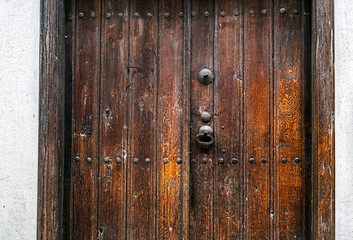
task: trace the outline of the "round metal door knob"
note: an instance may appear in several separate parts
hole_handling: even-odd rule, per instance
[[[204,68],[199,71],[197,76],[198,80],[201,84],[207,85],[213,82],[214,78],[214,74],[212,70],[208,68]]]
[[[209,112],[205,112],[205,111],[201,113],[201,121],[205,123],[207,123],[211,121],[211,114]]]

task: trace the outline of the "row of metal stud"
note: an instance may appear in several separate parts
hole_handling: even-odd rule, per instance
[[[110,163],[112,162],[112,158],[108,157],[105,157],[104,160],[105,163]],[[255,159],[256,158],[249,158],[249,160],[248,160],[250,164],[254,164],[256,162]],[[235,158],[232,158],[231,161],[232,164],[237,164],[238,162],[239,161]],[[203,158],[201,162],[204,164],[207,164],[209,160],[207,158]],[[122,161],[123,160],[119,157],[116,158],[116,163],[120,164]],[[164,158],[163,161],[164,164],[168,164],[169,163],[169,159],[168,158]],[[181,164],[182,163],[182,159],[181,158],[177,158],[176,161],[177,164]],[[224,158],[219,158],[218,161],[221,164],[225,163],[225,162]],[[300,161],[301,160],[297,157],[292,160],[296,163],[299,163]],[[93,162],[91,157],[87,157],[86,160],[89,163]],[[283,164],[287,163],[287,159],[286,158],[282,158],[281,161]],[[139,161],[139,159],[138,158],[134,158],[133,161],[136,165]],[[151,161],[151,159],[150,158],[146,158],[145,161],[148,165]],[[80,160],[81,160],[79,156],[76,156],[75,159],[76,162],[80,162]],[[267,159],[266,158],[262,158],[261,161],[263,163],[267,163]],[[196,164],[196,160],[195,159],[191,159],[191,164]]]
[[[283,15],[287,13],[287,10],[284,8],[282,8],[278,11]],[[114,15],[111,13],[106,13],[106,18],[109,19]],[[166,12],[162,15],[167,18],[170,16],[170,12]],[[266,9],[262,9],[261,12],[261,14],[265,15],[267,14],[267,10]],[[225,17],[226,15],[227,14],[223,11],[221,11],[220,14],[221,17]],[[81,12],[79,12],[78,15],[79,18],[83,18],[84,16],[85,15]],[[298,15],[299,14],[299,10],[295,9],[293,12],[294,15]],[[116,15],[120,18],[124,17],[124,13],[119,13]],[[152,18],[154,16],[150,13],[145,14],[148,18]],[[205,17],[207,17],[211,14],[207,11],[203,13]],[[252,15],[256,14],[255,13],[255,11],[253,10],[249,10],[249,14]],[[95,17],[95,13],[92,11],[90,15],[91,19]],[[178,16],[180,17],[184,17],[184,13],[183,12],[179,12]],[[138,17],[140,17],[140,14],[138,13],[134,13],[133,16],[137,18]],[[234,14],[234,16],[238,16],[241,14],[237,11],[235,11]],[[195,17],[197,14],[196,12],[192,12],[191,15],[191,16]],[[308,16],[309,14],[309,12],[303,12],[304,16]]]
[[[104,160],[105,163],[110,163],[112,162],[112,158],[108,157],[105,157]],[[117,157],[116,159],[116,163],[120,164],[122,161],[121,157]],[[169,159],[168,158],[164,158],[163,161],[164,164],[168,164],[169,163]],[[177,158],[176,161],[177,164],[181,164],[182,163],[182,159],[181,158]],[[133,163],[137,164],[139,161],[139,159],[137,158],[133,158]],[[81,158],[78,156],[75,157],[75,162],[80,162]],[[91,157],[87,157],[86,160],[89,163],[93,162]],[[151,163],[151,159],[150,158],[146,158],[145,161],[147,164]]]
[[[210,161],[206,158],[204,158],[200,161],[204,164],[206,164]],[[238,159],[234,158],[232,158],[231,161],[232,164],[236,164],[238,163]],[[250,164],[255,164],[255,158],[249,158],[249,160],[248,160]],[[219,158],[218,161],[221,164],[225,163],[225,162],[224,158]],[[300,161],[301,160],[297,157],[292,160],[296,163],[299,163]],[[282,158],[281,161],[283,164],[287,163],[287,159],[286,158]],[[267,163],[267,159],[266,158],[262,158],[261,161],[263,163]],[[196,164],[196,159],[192,159],[191,162],[192,165]]]

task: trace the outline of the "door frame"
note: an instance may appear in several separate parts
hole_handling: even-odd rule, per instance
[[[65,23],[66,19],[63,0],[41,0],[40,61],[40,67],[39,134],[38,181],[37,239],[62,239],[63,225],[64,175],[65,117]],[[333,0],[312,0],[312,41],[311,45],[312,99],[312,171],[311,184],[312,188],[311,207],[312,216],[311,223],[312,239],[335,239],[335,201],[334,134],[334,6]],[[187,166],[190,161],[183,161]]]

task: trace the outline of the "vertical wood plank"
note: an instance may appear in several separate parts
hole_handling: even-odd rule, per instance
[[[191,118],[190,113],[191,103],[190,105],[191,93],[191,80],[191,28],[191,0],[183,0],[184,6],[183,43],[183,109],[183,118],[182,141],[182,161],[183,159],[182,168],[182,193],[183,205],[182,209],[183,215],[183,228],[182,239],[184,240],[189,239],[190,233],[190,167],[190,120]]]
[[[197,79],[198,71],[204,67],[213,68],[214,29],[214,1],[210,0],[206,1],[196,0],[192,2],[192,16],[191,23],[191,113],[191,157],[192,161],[191,170],[191,185],[190,220],[190,239],[213,239],[213,167],[218,165],[217,160],[213,158],[213,152],[212,148],[207,155],[196,143],[195,137],[198,133],[198,129],[203,125],[200,115],[202,111],[206,111],[213,115],[213,84],[207,85],[201,85]],[[206,165],[201,161],[206,158]],[[209,124],[213,127],[213,119]],[[208,12],[209,16],[205,16],[205,12]]]
[[[41,1],[41,20],[40,25],[41,29],[40,44],[40,83],[39,122],[38,175],[38,208],[37,231],[37,239],[62,239],[63,196],[64,182],[63,184],[65,127],[64,123],[65,113],[65,80],[65,41],[64,36],[65,16],[64,1],[48,0],[46,1]]]
[[[156,160],[156,141],[155,137],[156,125],[156,104],[157,62],[157,53],[156,48],[158,28],[157,19],[158,21],[158,4],[151,3],[147,1],[139,0],[134,0],[130,2],[130,14],[129,66],[130,80],[128,85],[130,106],[129,125],[128,175],[128,199],[127,234],[130,239],[153,239],[155,235],[155,191],[154,186],[155,182]],[[147,13],[153,14],[148,18]],[[145,161],[150,158],[151,162]]]
[[[72,168],[72,189],[73,193],[72,208],[73,219],[72,226],[72,239],[96,239],[97,235],[97,198],[98,164],[99,160],[98,151],[99,101],[100,56],[100,0],[88,1],[78,1],[76,3],[76,9],[75,16],[76,20],[75,57],[73,87],[73,110],[72,114],[73,118]],[[87,158],[92,158],[92,163],[87,162]],[[96,17],[91,17],[91,12],[94,12]]]
[[[241,239],[242,213],[242,164],[240,164],[242,157],[242,126],[243,114],[242,109],[243,87],[243,79],[242,52],[243,48],[242,27],[242,14],[243,6],[241,1],[236,1],[218,0],[216,13],[215,48],[215,70],[216,76],[214,96],[215,109],[214,118],[215,131],[216,135],[215,159],[224,158],[224,164],[219,164],[215,167],[214,206],[214,239]],[[224,12],[225,16],[219,15]]]
[[[127,133],[126,122],[127,100],[126,87],[127,77],[128,55],[128,1],[124,0],[117,1],[105,0],[102,3],[102,60],[101,89],[101,109],[100,118],[101,138],[100,142],[101,146],[100,167],[100,220],[99,224],[100,232],[100,236],[105,239],[125,239],[126,218],[126,161],[125,161]]]
[[[72,160],[72,137],[71,139],[72,131],[72,106],[73,92],[72,84],[74,76],[74,72],[73,67],[75,52],[74,48],[75,38],[75,1],[69,0],[65,0],[64,4],[65,6],[65,65],[65,133],[65,150],[64,173],[64,181],[63,224],[63,239],[70,239],[71,234],[72,216],[71,212],[72,188],[71,167],[74,162]]]
[[[245,197],[246,201],[245,210],[245,227],[246,231],[245,236],[248,239],[269,239],[270,235],[270,219],[273,215],[270,205],[270,176],[269,174],[271,154],[271,134],[272,90],[272,73],[271,69],[272,55],[271,49],[272,41],[271,37],[272,15],[272,0],[260,0],[258,1],[246,1],[244,11],[244,40],[245,44],[244,49],[244,69],[245,73],[244,82],[244,117],[244,157],[243,161],[245,173]],[[262,9],[266,9],[266,14],[262,14]],[[266,162],[261,160],[266,158]]]
[[[313,92],[313,135],[313,160],[313,224],[313,239],[334,239],[335,234],[334,227],[335,212],[334,203],[334,140],[334,35],[334,14],[333,1],[327,0],[313,0],[312,23],[313,30],[312,35],[312,70]]]
[[[305,153],[305,145],[304,116],[305,106],[304,97],[303,58],[302,31],[301,16],[303,15],[300,1],[276,0],[274,10],[274,104],[275,150],[274,163],[276,170],[276,183],[278,196],[276,198],[278,208],[275,213],[278,220],[277,236],[281,239],[301,239],[305,238],[304,233],[305,227],[305,180],[304,171],[306,158]],[[286,12],[281,12],[284,8]]]
[[[159,72],[157,92],[158,102],[157,123],[158,127],[157,134],[157,196],[157,239],[182,239],[182,178],[181,160],[182,154],[182,126],[183,108],[182,95],[183,73],[183,18],[178,15],[183,11],[183,0],[172,1],[162,0],[159,3],[159,35],[158,66]]]

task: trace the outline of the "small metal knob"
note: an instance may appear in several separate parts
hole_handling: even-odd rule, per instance
[[[213,82],[214,78],[214,74],[212,70],[208,68],[204,68],[199,71],[197,76],[198,80],[201,84],[207,85]]]

